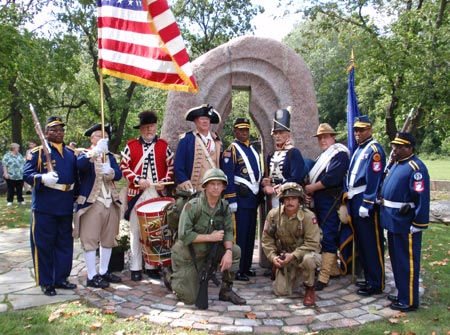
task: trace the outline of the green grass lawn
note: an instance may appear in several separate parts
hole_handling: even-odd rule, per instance
[[[450,180],[450,159],[445,159],[447,160],[423,160],[424,164],[427,166],[430,176],[431,180]]]

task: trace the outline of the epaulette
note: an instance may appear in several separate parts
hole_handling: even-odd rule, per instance
[[[183,139],[185,137],[187,133],[186,132],[179,135],[179,140]]]
[[[42,145],[38,145],[40,146],[37,146],[33,148],[32,148],[30,152],[33,153],[37,152],[41,150],[42,150],[43,146]]]
[[[420,170],[420,166],[415,162],[416,161],[410,160],[408,163],[410,167],[411,167],[413,171],[418,171]]]
[[[375,144],[374,142],[373,144],[371,144],[372,151],[373,150],[376,154],[378,152],[378,148]]]

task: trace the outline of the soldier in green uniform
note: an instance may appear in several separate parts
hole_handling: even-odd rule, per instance
[[[304,199],[304,192],[300,185],[294,182],[289,182],[282,185],[280,189],[279,198],[282,205],[277,208],[273,208],[268,214],[265,223],[262,239],[262,247],[266,256],[271,263],[275,274],[273,285],[274,293],[279,296],[286,295],[291,295],[293,290],[297,288],[302,280],[305,287],[305,295],[303,303],[307,307],[315,304],[315,292],[314,288],[315,272],[321,261],[320,253],[321,231],[314,213],[302,206]]]
[[[238,245],[233,245],[233,229],[231,212],[226,201],[222,199],[223,192],[228,184],[227,178],[222,170],[214,168],[208,170],[205,174],[202,181],[203,190],[199,196],[189,201],[184,207],[180,217],[177,241],[172,248],[172,264],[173,272],[170,279],[171,288],[180,300],[187,304],[194,304],[200,288],[200,279],[203,272],[214,243],[218,243],[216,255],[212,255],[213,269],[219,268],[222,273],[222,283],[219,295],[219,301],[229,301],[237,305],[247,304],[245,300],[232,291],[233,281],[235,274],[239,269],[241,251]]]

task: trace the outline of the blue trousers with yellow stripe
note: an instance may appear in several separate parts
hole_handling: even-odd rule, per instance
[[[36,282],[39,285],[50,285],[59,284],[66,280],[70,275],[72,267],[73,253],[72,220],[72,215],[64,216],[60,216],[50,215],[40,212],[33,211],[31,219],[30,234],[31,246]]]
[[[256,226],[257,216],[257,210],[252,208],[239,208],[235,214],[236,224],[236,243],[241,249],[241,256],[239,270],[241,273],[245,273],[249,271],[251,267],[252,263],[255,239]]]
[[[418,308],[419,302],[419,278],[422,236],[422,232],[418,232],[413,234],[399,234],[388,232],[388,248],[396,287],[398,291],[398,298],[400,303]]]

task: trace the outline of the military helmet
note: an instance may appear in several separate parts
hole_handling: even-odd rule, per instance
[[[216,168],[212,168],[208,170],[207,170],[203,177],[202,183],[202,187],[205,188],[206,184],[210,181],[213,180],[219,180],[224,182],[226,186],[228,184],[228,180],[226,175],[225,174],[221,169]]]
[[[301,186],[298,184],[294,182],[287,182],[280,187],[279,194],[278,196],[281,201],[286,197],[297,197],[303,200],[304,198],[304,192]]]

